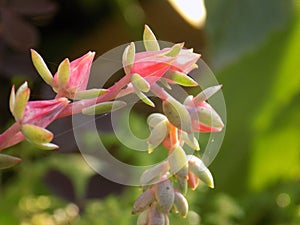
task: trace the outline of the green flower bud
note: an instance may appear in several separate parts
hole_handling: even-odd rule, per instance
[[[190,147],[197,151],[201,150],[200,149],[200,147],[198,141],[194,136],[194,134],[190,134],[190,135],[185,132],[181,132],[180,137],[184,142],[185,143]]]
[[[32,61],[34,66],[38,72],[39,74],[42,78],[48,85],[53,86],[53,77],[47,66],[42,58],[37,52],[32,49],[31,48],[31,53]]]
[[[165,217],[163,213],[159,211],[155,203],[153,203],[150,209],[149,214],[149,225],[165,225]]]
[[[154,193],[152,189],[149,189],[147,190],[141,194],[135,202],[132,210],[132,214],[134,214],[142,212],[147,208],[148,208],[153,201],[154,201],[154,197],[155,197]]]
[[[135,89],[136,89],[142,92],[148,92],[150,89],[150,85],[143,77],[136,73],[134,73],[131,77],[131,82]]]
[[[154,127],[159,123],[163,121],[167,121],[167,117],[164,115],[160,113],[153,113],[149,115],[147,119],[147,122],[150,127]]]
[[[183,194],[185,195],[187,192],[188,186],[187,179],[183,177],[179,176],[175,176],[177,181],[178,186],[178,190]]]
[[[193,155],[189,155],[188,158],[188,162],[189,168],[197,177],[211,188],[214,188],[214,184],[213,177],[209,170],[204,164],[202,160],[197,157]]]
[[[170,167],[170,170],[172,174],[176,174],[180,176],[185,178],[187,175],[187,160],[186,155],[184,151],[181,146],[177,145],[176,147],[169,156],[168,159]]]
[[[157,184],[156,183],[155,196],[157,201],[160,207],[164,213],[168,213],[172,207],[172,206],[174,202],[174,189],[169,179],[167,179],[163,181]]]
[[[168,120],[164,120],[159,123],[153,128],[149,137],[148,138],[147,142],[149,146],[148,152],[151,153],[155,147],[156,148],[159,144],[163,143],[162,142],[167,136],[169,132]]]
[[[15,97],[14,97],[13,93],[12,96],[11,105],[13,105],[13,108],[12,113],[17,121],[18,121],[22,120],[24,113],[25,108],[29,99],[30,94],[30,90],[27,85],[27,82],[23,82],[25,83],[21,85],[17,91]],[[14,101],[14,105],[13,103]]]
[[[164,76],[165,78],[170,80],[176,83],[177,84],[184,86],[190,87],[191,86],[198,86],[198,83],[189,76],[188,75],[184,73],[179,71],[169,70]]]
[[[19,158],[12,156],[4,154],[0,154],[0,169],[5,169],[11,167],[12,167],[21,162],[22,160]]]
[[[213,127],[221,130],[224,126],[224,124],[221,118],[216,111],[212,108],[204,107],[200,106],[198,107],[197,108],[197,113],[198,119],[200,123],[205,125],[209,127]]]
[[[163,109],[164,113],[167,117],[170,122],[175,126],[180,129],[188,133],[192,133],[192,127],[191,118],[189,113],[185,107],[179,102],[175,99],[171,97],[169,97],[164,101],[163,102]]]
[[[74,96],[74,100],[78,100],[87,99],[95,98],[107,93],[108,91],[108,89],[90,89],[88,90],[76,92],[76,95]]]
[[[60,64],[58,68],[57,75],[58,83],[59,87],[66,87],[67,83],[68,84],[70,76],[70,64],[69,59],[64,59]]]
[[[221,89],[222,85],[216,85],[218,86],[214,86],[207,88],[201,92],[196,96],[195,95],[194,102],[196,104],[200,102],[205,101],[208,99]]]
[[[170,50],[163,55],[171,57],[176,57],[180,52],[182,49],[184,45],[184,43],[179,43],[174,45],[173,45],[171,49],[170,47]]]
[[[169,169],[169,165],[167,161],[164,161],[160,163],[149,169],[144,172],[143,173],[140,178],[140,182],[142,186],[149,185],[150,185],[157,182],[160,177],[166,174]]]
[[[180,214],[182,217],[186,217],[188,212],[188,203],[185,197],[180,193],[176,191],[175,193],[174,204],[176,212]]]
[[[41,144],[50,142],[53,138],[53,134],[49,131],[41,127],[36,126],[31,124],[24,124],[23,126],[22,124],[21,130],[23,134],[29,142],[36,144]]]
[[[102,114],[103,113],[112,112],[122,108],[126,106],[127,104],[126,102],[122,101],[115,100],[117,101],[112,101],[100,103],[97,104],[83,109],[82,112],[83,114],[90,115]]]
[[[150,209],[147,209],[141,213],[138,217],[137,221],[137,225],[148,225],[149,219],[149,213]]]

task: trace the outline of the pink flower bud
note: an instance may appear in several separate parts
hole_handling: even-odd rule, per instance
[[[59,71],[55,74],[54,79],[54,89],[58,94],[58,96],[64,96],[73,99],[76,92],[86,90],[87,85],[89,80],[90,70],[94,56],[95,56],[95,52],[88,52],[88,53],[81,57],[69,63],[69,74],[66,74],[66,71],[63,71],[64,73],[62,77],[59,76]],[[68,66],[65,66],[66,70],[67,70]],[[66,82],[61,82],[63,80]]]

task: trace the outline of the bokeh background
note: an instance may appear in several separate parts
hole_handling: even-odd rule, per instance
[[[300,10],[300,0],[205,0],[206,19],[199,23],[192,23],[183,18],[168,1],[160,0],[0,0],[0,89],[1,107],[0,130],[4,131],[13,121],[8,109],[8,97],[12,83],[18,85],[27,80],[32,91],[31,99],[50,99],[53,94],[36,73],[30,61],[29,49],[34,48],[40,52],[50,68],[54,73],[60,61],[66,57],[73,59],[78,57],[90,50],[96,51],[98,56],[106,51],[125,43],[141,40],[144,24],[149,24],[159,39],[171,42],[185,42],[185,46],[194,48],[195,52],[199,52],[222,84],[227,107],[226,135],[220,152],[210,167],[215,179],[216,188],[212,191],[203,186],[188,194],[190,205],[190,212],[186,220],[177,215],[171,215],[171,224],[235,225],[300,225],[300,219]],[[0,225],[78,225],[135,224],[136,216],[131,216],[131,206],[141,190],[136,187],[126,187],[111,182],[96,174],[86,164],[79,153],[72,132],[72,124],[70,119],[61,119],[49,127],[56,135],[54,142],[60,144],[60,150],[53,152],[45,152],[35,148],[25,142],[6,150],[5,153],[22,157],[24,162],[13,168],[0,171]],[[151,157],[146,155],[134,155],[119,142],[110,131],[110,124],[103,115],[97,121],[102,132],[101,138],[113,155],[126,162],[136,164],[140,162],[149,163],[161,157],[159,153]],[[149,133],[145,126],[146,113],[142,113],[141,107],[137,107],[132,114],[132,129],[145,138]],[[89,143],[97,136],[90,134],[86,138]],[[201,12],[200,8],[194,6],[195,11]],[[184,1],[191,5],[192,1]]]

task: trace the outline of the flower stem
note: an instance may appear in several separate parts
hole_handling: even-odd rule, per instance
[[[0,135],[0,151],[4,149],[14,145],[20,142],[26,138],[20,133],[20,124],[21,123],[17,122],[13,124],[13,125]]]

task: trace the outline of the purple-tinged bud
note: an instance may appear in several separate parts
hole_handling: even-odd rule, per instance
[[[140,182],[142,186],[149,185],[154,184],[152,183],[157,183],[159,178],[164,175],[166,174],[169,169],[169,165],[167,161],[164,161],[147,170],[142,174],[140,178]]]
[[[151,189],[149,189],[147,190],[141,194],[135,202],[132,210],[132,214],[134,214],[142,212],[151,205],[155,198],[154,191]]]
[[[188,155],[187,158],[188,158],[189,170],[197,176],[200,180],[206,184],[211,188],[214,188],[214,184],[213,177],[211,173],[208,168],[204,165],[203,161],[197,157],[193,155]]]
[[[170,180],[166,178],[165,180],[158,183],[155,187],[155,196],[158,203],[158,204],[164,213],[168,213],[171,209],[174,202],[174,189]]]
[[[138,217],[137,221],[137,225],[148,225],[149,221],[149,213],[150,209],[146,209],[145,211],[141,212],[141,213]]]
[[[151,131],[150,135],[147,140],[148,146],[148,152],[151,153],[156,147],[162,143],[162,142],[167,136],[169,132],[169,124],[167,120],[164,120],[157,124]]]
[[[175,191],[174,205],[175,207],[176,212],[180,214],[182,217],[186,217],[188,212],[188,203],[185,197],[179,192]]]
[[[165,225],[165,217],[164,213],[160,212],[155,203],[153,203],[150,209],[149,214],[149,225]]]

